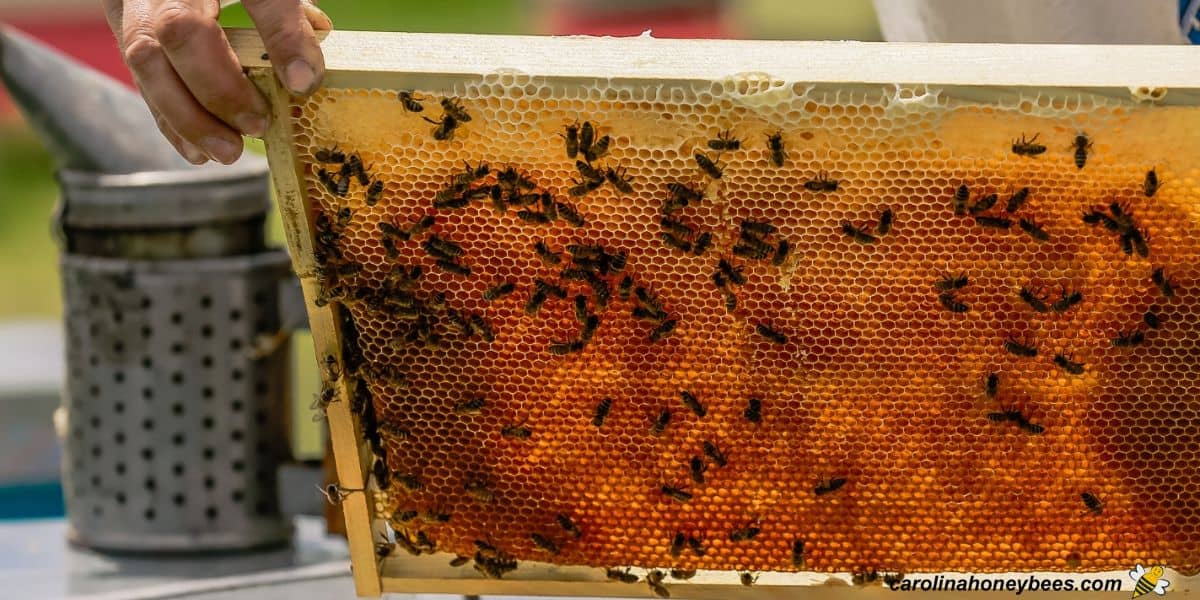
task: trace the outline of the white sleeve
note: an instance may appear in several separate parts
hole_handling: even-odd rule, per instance
[[[885,40],[905,42],[961,42],[1123,44],[1174,44],[1188,42],[1180,30],[1178,0],[1008,0],[998,2],[989,0],[873,0]]]

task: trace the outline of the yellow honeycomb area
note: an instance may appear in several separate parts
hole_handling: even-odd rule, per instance
[[[334,228],[343,261],[363,267],[336,280],[349,288],[378,289],[395,265],[422,267],[415,294],[425,299],[438,344],[404,342],[413,323],[361,300],[343,299],[358,335],[391,479],[380,504],[398,532],[423,533],[442,550],[471,556],[482,539],[516,559],[604,567],[850,572],[1098,571],[1161,563],[1189,574],[1200,568],[1200,297],[1199,111],[1080,93],[995,92],[904,86],[830,87],[752,78],[710,82],[551,81],[503,73],[412,92],[424,110],[407,111],[390,89],[326,89],[294,105],[295,142],[314,210],[350,218]],[[494,185],[497,170],[510,166],[585,217],[585,226],[529,223],[481,198],[460,209],[434,209],[434,196],[464,170],[464,161],[493,169],[476,186]],[[593,167],[626,169],[634,193],[621,193],[609,182],[580,198],[567,193],[580,175],[565,148],[565,126],[587,121],[612,144]],[[562,280],[569,244],[597,244],[628,256],[622,273],[606,276],[613,298],[600,308],[587,281]],[[318,149],[356,153],[384,189],[374,207],[357,181],[340,198],[319,181]],[[663,243],[661,222],[671,182],[695,186],[705,196],[671,215],[713,239],[704,254],[686,253]],[[766,221],[778,230],[763,239],[791,245],[783,265],[734,255],[742,220]],[[655,343],[649,337],[656,323],[631,316],[637,301],[620,299],[617,285],[624,274],[659,300],[677,326]],[[1093,206],[1107,213],[1119,201],[1144,235],[1149,257],[1122,251],[1121,235],[1081,219]],[[580,336],[573,298],[581,293],[600,324],[583,351],[556,356],[549,346]],[[461,245],[469,277],[441,271],[422,246],[431,234]],[[953,194],[965,183],[970,207],[991,192],[1000,200],[982,215],[1012,220],[1009,231],[980,226],[972,215],[956,215]],[[425,215],[436,215],[430,232],[396,243],[398,257],[387,258],[378,223],[407,227]],[[458,98],[470,116],[447,141],[433,137],[446,97]],[[732,313],[712,276],[722,258],[744,270]],[[445,315],[451,310],[485,317],[495,340],[457,333]],[[1083,300],[1064,311],[1038,312],[1018,296],[1024,285],[1049,305],[1078,290]],[[568,291],[529,316],[525,309],[538,278]],[[968,311],[947,311],[934,284],[959,273],[970,282],[952,294]],[[1012,153],[1013,139],[1036,134],[1047,151],[1031,158]],[[1076,166],[1072,140],[1081,131],[1093,140],[1083,169]],[[782,166],[771,165],[767,136],[779,131],[787,155]],[[706,145],[727,129],[741,149],[718,154]],[[699,150],[724,169],[719,181],[703,173],[693,157]],[[1007,338],[1036,346],[1037,357],[1019,357],[1004,349]],[[548,266],[532,248],[541,239],[565,261]],[[697,540],[705,552],[671,550],[677,532]],[[822,171],[839,183],[835,192],[805,189]],[[1017,225],[1021,217],[1036,222],[1050,238],[1039,242]],[[1009,196],[1026,186],[1030,196],[1013,215],[1005,211]],[[707,410],[702,419],[682,404],[681,391],[691,392]],[[506,281],[516,292],[489,303],[484,291]],[[604,397],[613,401],[604,425],[593,426],[594,409]],[[843,232],[847,222],[878,238],[864,245]],[[406,511],[450,515],[446,522],[397,518]],[[477,414],[458,414],[456,404],[481,397],[486,402]],[[724,451],[725,468],[704,457],[705,440]],[[1163,184],[1152,198],[1142,188],[1151,167]],[[1159,266],[1174,287],[1170,298],[1151,279]],[[708,465],[701,485],[689,475],[692,456]],[[877,222],[886,208],[895,214],[890,233],[879,235]],[[557,515],[569,516],[583,534],[577,539],[558,525]],[[750,398],[761,399],[760,423],[744,416]],[[781,345],[758,334],[757,323],[787,336]],[[1143,334],[1137,347],[1114,347],[1115,337]],[[1053,361],[1059,353],[1084,369],[1074,375]],[[692,494],[684,503],[662,493],[665,484]],[[659,436],[651,428],[664,408],[673,414]],[[734,529],[758,528],[752,540],[731,541]],[[514,424],[529,429],[527,440],[502,436]],[[534,544],[535,532],[558,547],[555,555]],[[828,494],[815,492],[837,478],[845,484]],[[1008,409],[1026,420],[991,420]],[[1144,323],[1147,310],[1160,317],[1157,330]],[[985,389],[992,373],[999,375],[994,398]]]

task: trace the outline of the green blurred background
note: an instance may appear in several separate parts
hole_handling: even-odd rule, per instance
[[[871,0],[808,1],[774,0],[721,1],[717,0],[666,0],[661,2],[520,0],[469,0],[434,2],[423,0],[327,0],[320,3],[339,29],[483,33],[608,33],[627,36],[652,27],[666,37],[702,37],[707,35],[767,39],[880,39]],[[61,307],[56,261],[57,252],[49,232],[49,218],[57,195],[52,158],[22,121],[10,115],[0,119],[0,277],[5,292],[0,294],[0,322],[35,319],[60,319]],[[0,22],[22,23],[39,17],[28,10],[44,11],[45,19],[60,19],[53,6],[60,3],[103,24],[98,0],[43,0],[24,12],[6,13],[6,6],[0,2]],[[301,456],[317,456],[321,449],[319,429],[308,417],[308,401],[299,400],[295,407],[296,449]],[[302,399],[310,395],[316,374],[307,337],[301,337],[295,347]],[[250,21],[241,6],[225,8],[220,21],[227,26],[250,27]],[[647,11],[651,13],[629,15],[627,11]],[[282,241],[274,224],[275,240]]]

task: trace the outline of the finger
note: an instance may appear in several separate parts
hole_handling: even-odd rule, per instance
[[[203,150],[181,137],[166,121],[156,110],[151,107],[151,112],[159,129],[162,134],[175,148],[178,153],[193,164],[200,165],[208,162],[209,158]]]
[[[266,102],[244,75],[234,53],[217,21],[219,6],[216,0],[155,0],[153,9],[154,31],[168,59],[181,80],[199,103],[209,112],[243,134],[260,137],[266,132],[268,110]]]
[[[330,31],[333,27],[332,21],[324,11],[317,7],[316,0],[300,0],[304,14],[310,25],[316,31]]]
[[[106,19],[109,25],[110,29],[118,39],[122,30],[122,18],[123,4],[122,0],[103,0],[102,4]]]
[[[308,16],[314,7],[305,8],[304,3],[298,0],[244,0],[243,4],[257,27],[280,81],[294,94],[307,95],[317,88],[324,73],[324,61]]]
[[[175,72],[152,31],[149,9],[142,0],[131,0],[125,3],[122,19],[121,44],[125,61],[134,77],[135,82],[152,110],[157,111],[175,133],[189,142],[199,147],[210,157],[224,163],[230,163],[237,159],[242,150],[242,140],[238,134],[203,108],[195,99]]]

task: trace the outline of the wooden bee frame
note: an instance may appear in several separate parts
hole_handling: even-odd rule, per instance
[[[1074,90],[1165,105],[1200,106],[1200,70],[1195,69],[1194,50],[1184,46],[1123,46],[874,44],[849,42],[776,42],[585,38],[569,38],[333,32],[323,36],[327,88],[395,88],[413,80],[440,82],[510,69],[561,80],[605,78],[643,82],[720,80],[734,74],[766,74],[786,80],[847,87],[900,84],[933,85],[960,97],[983,101],[1021,89]],[[335,383],[338,399],[329,405],[327,413],[340,488],[349,491],[341,503],[347,525],[354,580],[360,597],[395,592],[470,594],[624,596],[649,593],[645,587],[606,581],[601,570],[524,562],[518,571],[500,580],[485,579],[470,570],[447,567],[445,555],[376,559],[374,541],[383,526],[367,493],[371,455],[351,410],[345,378]],[[242,65],[269,100],[274,114],[266,139],[274,183],[293,264],[303,284],[317,357],[341,356],[340,331],[334,306],[317,306],[312,214],[302,168],[293,145],[290,96],[278,83],[257,33],[234,29],[228,33]],[[801,589],[817,598],[880,593],[878,587],[848,591],[849,575],[820,573],[768,573],[753,589],[739,585],[736,573],[702,572],[693,579],[670,584],[680,597],[727,598],[740,595],[789,594]],[[1123,571],[1083,574],[1039,573],[1044,577],[1080,580],[1096,577],[1126,578]],[[1199,579],[1169,572],[1172,593],[1184,595]],[[1093,598],[1095,593],[1063,593],[1061,598]],[[969,597],[973,594],[943,592],[930,597]],[[1029,573],[1009,574],[1016,580]]]

